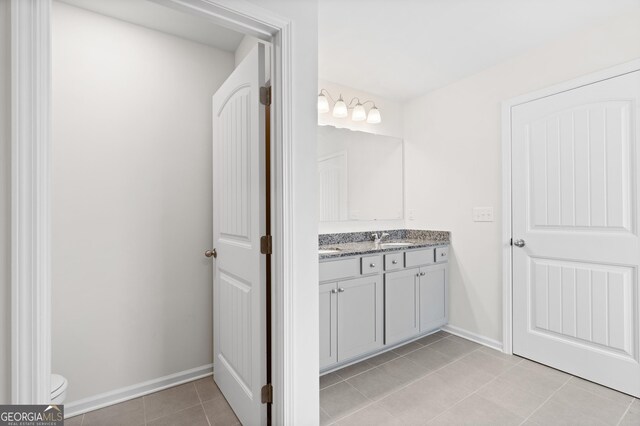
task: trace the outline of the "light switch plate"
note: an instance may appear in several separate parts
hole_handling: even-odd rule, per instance
[[[493,222],[494,218],[493,207],[473,207],[473,218],[474,222]]]

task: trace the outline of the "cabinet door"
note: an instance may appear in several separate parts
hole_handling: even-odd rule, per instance
[[[425,332],[433,330],[447,323],[448,319],[448,264],[442,264],[420,268],[420,332]]]
[[[326,367],[336,363],[337,361],[337,283],[320,284],[319,301],[319,334],[320,338],[319,345],[319,362],[321,370]]]
[[[385,344],[389,345],[406,339],[418,334],[420,330],[419,317],[420,319],[419,300],[419,269],[415,268],[385,274],[384,292],[385,296]]]
[[[338,282],[338,361],[343,361],[374,350],[383,346],[383,292],[382,279],[379,275]]]

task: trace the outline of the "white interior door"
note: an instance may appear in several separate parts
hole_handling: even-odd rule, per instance
[[[260,250],[260,239],[265,229],[265,149],[265,108],[259,103],[259,89],[264,83],[264,47],[260,44],[242,61],[213,97],[213,235],[217,256],[214,271],[214,379],[243,425],[258,425],[266,423],[266,408],[261,402],[261,387],[266,383],[265,274],[265,259]]]
[[[638,169],[639,159],[638,133],[640,90],[640,72],[633,72],[512,107],[512,176],[513,240],[526,245],[513,248],[513,352],[517,354],[633,395],[640,397],[638,266],[640,262]]]

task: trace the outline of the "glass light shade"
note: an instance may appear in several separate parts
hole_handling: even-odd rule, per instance
[[[348,111],[347,106],[342,97],[340,97],[334,106],[332,116],[338,118],[344,118],[348,116]]]
[[[319,93],[318,98],[318,102],[317,106],[319,114],[320,113],[325,113],[329,112],[330,108],[329,107],[329,103],[325,95]]]
[[[354,121],[361,121],[365,120],[367,116],[366,113],[364,106],[360,103],[359,103],[354,107],[351,118]]]
[[[374,124],[380,123],[381,121],[381,116],[379,110],[374,105],[369,111],[367,118],[367,123]]]

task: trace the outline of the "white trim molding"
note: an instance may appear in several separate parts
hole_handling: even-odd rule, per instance
[[[165,389],[212,375],[214,368],[213,363],[158,378],[107,392],[76,401],[65,403],[65,418],[72,417],[139,397],[160,391]]]
[[[12,246],[11,280],[12,298],[12,402],[17,404],[50,403],[51,341],[50,199],[51,92],[50,29],[51,0],[11,0],[11,9],[12,149],[12,196],[11,200]]]
[[[502,103],[502,204],[503,224],[502,228],[503,266],[503,352],[513,354],[512,329],[513,318],[512,307],[512,292],[513,280],[511,239],[512,235],[512,192],[511,119],[511,110],[515,106],[605,80],[640,70],[640,59],[628,62],[586,75],[530,93],[507,100]]]
[[[501,352],[503,351],[503,344],[497,340],[481,335],[453,325],[447,324],[442,329],[442,330],[454,335],[467,339],[482,345]]]

